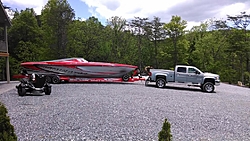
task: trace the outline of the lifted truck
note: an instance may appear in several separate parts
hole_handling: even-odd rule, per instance
[[[214,92],[215,86],[219,86],[220,84],[219,74],[205,73],[204,73],[197,68],[193,66],[177,65],[174,71],[173,70],[155,69],[148,69],[149,71],[149,76],[145,83],[146,87],[149,83],[150,82],[156,82],[156,86],[159,88],[165,87],[166,83],[181,83],[188,84],[188,86],[198,86],[200,87],[202,91],[207,92],[209,93]]]

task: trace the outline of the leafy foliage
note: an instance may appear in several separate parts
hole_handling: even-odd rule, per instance
[[[241,81],[246,85],[249,81],[249,76],[247,75],[250,71],[250,46],[249,15],[242,11],[239,15],[231,16],[228,15],[228,19],[224,21],[220,20],[210,20],[192,28],[188,31],[186,30],[187,22],[179,16],[172,16],[172,19],[166,23],[161,22],[160,17],[153,17],[152,21],[148,18],[136,17],[128,22],[121,17],[114,16],[107,20],[107,25],[102,25],[100,21],[95,17],[90,17],[86,20],[79,19],[75,19],[75,14],[67,0],[49,0],[43,9],[41,15],[36,15],[33,9],[28,8],[19,12],[16,11],[12,20],[12,25],[8,31],[11,75],[19,72],[19,63],[27,61],[35,61],[55,59],[70,57],[82,57],[90,61],[98,61],[122,63],[137,65],[141,69],[149,65],[155,68],[160,68],[171,69],[177,64],[193,65],[199,68],[203,71],[208,71],[220,74],[222,81],[233,83],[237,83],[237,81]],[[4,80],[5,66],[5,59],[1,57],[0,78]]]
[[[7,115],[8,112],[4,105],[1,102],[0,104],[0,141],[16,141],[17,139],[17,137],[14,131],[14,127],[10,124],[10,120],[8,116]]]
[[[184,20],[182,20],[180,16],[172,16],[172,18],[170,22],[164,25],[164,29],[166,29],[167,33],[167,34],[172,40],[174,49],[173,53],[174,67],[178,63],[180,59],[178,59],[179,57],[179,46],[177,45],[178,41],[182,36],[182,34],[183,36],[185,32],[184,30],[186,27],[187,22]]]
[[[166,118],[163,124],[162,129],[158,134],[158,141],[172,141],[171,126],[171,125],[168,121]]]
[[[49,52],[46,54],[51,56],[49,57],[53,59],[53,56],[58,56],[56,57],[62,58],[66,57],[66,47],[68,43],[68,28],[69,26],[72,22],[75,16],[74,10],[71,7],[67,1],[68,0],[49,0],[42,11],[41,18],[41,22],[44,35],[44,41],[48,44],[46,44],[49,48]]]

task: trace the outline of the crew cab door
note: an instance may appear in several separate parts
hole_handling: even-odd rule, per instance
[[[184,67],[180,66],[176,68],[175,73],[175,82],[184,83],[186,83],[188,74],[187,73],[187,67]]]
[[[197,83],[197,84],[202,82],[203,75],[201,73],[197,68],[192,67],[188,67],[188,73],[187,71],[188,75],[187,78],[187,82]]]

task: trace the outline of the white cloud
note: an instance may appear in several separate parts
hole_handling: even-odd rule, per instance
[[[234,15],[241,14],[239,13],[245,11],[250,15],[250,1],[246,0],[220,0],[222,1],[214,0],[176,0],[172,1],[168,0],[162,1],[164,0],[103,0],[80,0],[87,4],[91,8],[90,12],[91,12],[93,16],[100,18],[108,19],[113,16],[118,16],[127,19],[132,19],[136,16],[143,17],[141,18],[147,17],[151,19],[154,16],[160,17],[163,22],[169,22],[172,16],[172,15],[176,15],[181,16],[182,19],[188,21],[188,29],[192,28],[192,26],[196,25],[200,25],[200,23],[205,21],[209,19],[217,19],[226,18],[227,15]]]
[[[161,11],[165,11],[169,8],[179,3],[187,1],[187,0],[166,1],[158,0],[150,1],[152,0],[146,0],[148,1],[142,0],[81,0],[84,2],[90,7],[95,9],[95,11],[91,10],[92,14],[96,14],[97,13],[101,15],[103,17],[107,19],[113,16],[119,16],[128,19],[132,18],[136,16],[143,17],[147,17],[149,14]],[[114,9],[111,9],[112,5],[116,5],[118,7]]]
[[[85,3],[89,6],[89,11],[91,14],[99,19],[105,20],[110,18],[113,16],[118,16],[124,18],[128,20],[135,18],[133,17],[150,18],[151,21],[154,16],[160,17],[162,22],[169,22],[172,16],[173,15],[177,15],[188,22],[188,30],[194,25],[198,25],[203,22],[209,19],[226,19],[226,15],[237,15],[244,11],[250,14],[250,1],[248,0],[195,0],[80,0]],[[2,0],[3,4],[18,5],[21,7],[33,8],[37,14],[40,14],[43,7],[47,2],[49,0]],[[75,12],[81,12],[80,10]]]
[[[187,24],[186,30],[190,30],[193,26],[198,26],[202,23],[200,22],[188,21]]]
[[[242,3],[235,3],[233,4],[224,6],[220,9],[220,13],[216,16],[219,18],[226,18],[227,14],[228,15],[234,16],[239,14],[241,14],[239,13],[244,11],[248,13],[249,15],[250,11],[250,8],[246,5],[248,4]]]
[[[43,7],[47,2],[49,0],[3,0],[1,1],[5,4],[15,5],[19,5],[26,8],[34,8],[34,9],[37,14],[41,14],[41,11]]]

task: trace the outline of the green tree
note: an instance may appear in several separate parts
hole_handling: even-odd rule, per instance
[[[16,74],[20,72],[20,63],[26,61],[37,61],[46,59],[46,57],[44,43],[42,39],[42,31],[38,24],[36,16],[37,16],[33,9],[28,8],[20,12],[16,11],[12,20],[12,25],[9,30],[8,36],[10,59],[10,71],[11,75]]]
[[[143,59],[142,52],[142,39],[146,33],[145,29],[147,24],[148,18],[146,18],[134,17],[136,18],[132,20],[130,24],[131,24],[132,30],[132,34],[136,36],[138,39],[138,46],[137,44],[138,50],[138,66],[141,70],[142,68],[142,59],[143,61],[142,57]]]
[[[49,0],[47,4],[44,7],[42,11],[41,18],[41,25],[43,29],[44,33],[44,40],[46,44],[50,49],[47,55],[50,55],[50,58],[53,59],[58,58],[62,58],[66,57],[66,47],[68,43],[68,28],[69,26],[72,22],[75,17],[75,15],[74,11],[66,0]]]
[[[250,72],[250,49],[249,44],[250,46],[249,38],[247,34],[247,28],[250,24],[250,15],[246,14],[246,12],[241,12],[240,15],[233,16],[227,15],[229,23],[231,22],[233,23],[233,27],[232,28],[238,29],[242,31],[242,38],[238,38],[237,42],[241,45],[237,48],[240,50],[241,50],[240,54],[240,58],[241,70],[240,68],[241,76],[241,81],[244,82],[244,75],[245,71],[248,72]],[[242,64],[245,63],[246,65]],[[249,79],[248,77],[247,79]]]
[[[102,42],[102,36],[103,28],[104,28],[101,23],[98,19],[94,17],[91,17],[85,21],[75,20],[72,25],[71,23],[69,30],[68,31],[68,37],[69,41],[67,47],[67,54],[69,54],[69,56],[73,56],[82,57],[86,58],[88,60],[95,61],[99,61],[97,53],[98,54],[100,50]]]
[[[197,26],[193,26],[189,32],[187,33],[186,37],[189,42],[189,46],[188,53],[189,54],[188,59],[188,64],[194,65],[198,65],[196,64],[195,63],[195,62],[197,58],[194,57],[196,56],[192,56],[194,51],[196,50],[196,49],[195,45],[196,47],[197,42],[203,38],[207,32],[208,28],[208,24],[206,21],[205,23],[201,23],[201,25]]]
[[[168,121],[166,118],[163,124],[162,129],[158,134],[158,141],[172,141],[171,126],[171,125]]]
[[[184,19],[183,21],[180,16],[172,16],[172,18],[170,22],[165,24],[164,27],[165,30],[166,28],[167,34],[172,40],[174,48],[174,54],[173,52],[174,59],[173,57],[174,61],[174,66],[177,65],[178,61],[179,61],[178,58],[178,48],[177,44],[179,39],[184,35],[185,31],[184,29],[186,28],[187,23]]]
[[[107,20],[107,27],[109,27],[112,29],[108,31],[111,31],[109,35],[110,35],[110,39],[112,40],[111,50],[112,48],[112,57],[115,61],[116,60],[120,61],[122,56],[121,51],[125,49],[126,51],[126,49],[121,46],[122,44],[120,43],[124,41],[123,35],[124,37],[123,31],[125,30],[126,24],[126,20],[120,17],[116,16],[114,16]]]
[[[159,67],[158,64],[158,42],[164,40],[165,36],[166,36],[165,31],[163,28],[163,24],[165,24],[159,20],[162,20],[158,17],[154,17],[154,19],[150,22],[148,22],[148,27],[146,31],[150,41],[153,41],[154,47],[154,57],[155,63],[154,68],[158,68]],[[153,58],[152,56],[151,59]]]
[[[192,52],[194,53],[193,54],[192,58],[194,59],[194,64],[196,64],[196,65],[201,67],[199,68],[205,71],[216,72],[222,67],[220,62],[222,62],[225,56],[223,54],[227,45],[225,37],[223,37],[219,31],[210,31],[212,32],[207,32],[203,37],[196,42],[195,46],[196,50]]]
[[[9,43],[9,48],[11,56],[12,56],[19,61],[35,61],[43,59],[42,55],[44,50],[44,47],[42,39],[41,41],[42,36],[42,32],[38,25],[36,17],[36,14],[33,9],[29,9],[27,8],[26,10],[22,10],[19,14],[17,11],[12,21],[12,25],[9,31],[8,37],[10,38]],[[25,49],[22,47],[25,46]],[[27,57],[30,56],[32,57]]]
[[[14,126],[12,124],[11,126],[10,119],[7,115],[8,112],[4,105],[1,102],[0,104],[0,141],[17,141],[17,137],[14,130]]]

